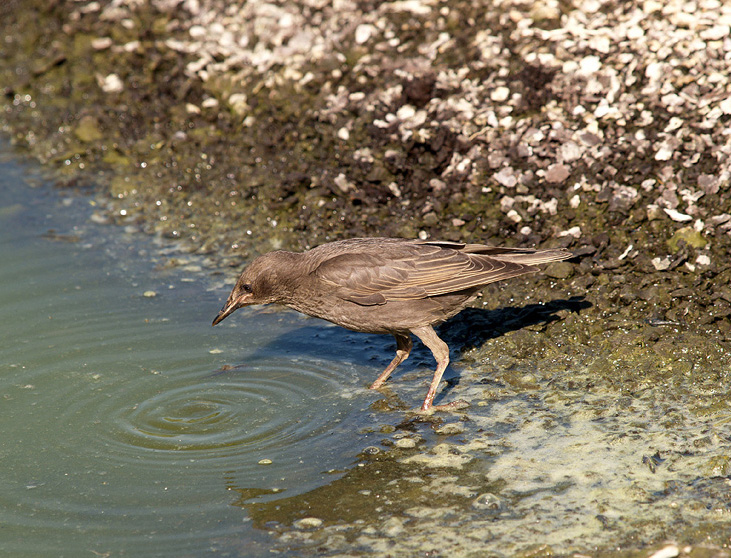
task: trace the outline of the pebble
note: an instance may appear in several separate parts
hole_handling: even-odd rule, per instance
[[[580,226],[575,226],[563,231],[559,232],[557,236],[560,237],[570,236],[577,239],[581,237],[582,231]]]
[[[355,38],[356,44],[362,45],[368,41],[377,31],[376,27],[370,24],[361,24],[356,27],[354,39]]]
[[[561,157],[564,162],[572,162],[577,160],[583,155],[583,150],[576,142],[570,141],[561,146],[560,151]]]
[[[333,181],[338,188],[341,192],[346,193],[350,191],[355,189],[354,184],[347,179],[345,175],[341,173],[336,177]]]
[[[648,558],[674,558],[679,556],[680,552],[679,548],[675,545],[669,545],[651,554]]]
[[[307,529],[314,529],[319,527],[323,525],[323,520],[319,518],[313,517],[306,517],[301,519],[300,519],[293,522],[293,526],[298,529],[306,530]]]
[[[663,144],[660,147],[656,153],[655,158],[658,161],[667,161],[671,159],[674,152],[674,150]]]
[[[502,503],[500,499],[495,495],[491,493],[485,493],[480,495],[472,501],[472,507],[480,510],[498,510],[502,507]]]
[[[506,187],[511,188],[517,185],[517,178],[515,172],[511,167],[505,167],[493,175],[493,177],[497,182]]]
[[[659,256],[652,259],[651,262],[657,271],[662,271],[666,270],[670,267],[671,261],[670,256],[660,257]]]
[[[555,183],[562,183],[570,176],[570,171],[568,167],[562,164],[558,163],[549,167],[545,177],[548,182]]]
[[[397,117],[402,120],[408,120],[416,115],[416,108],[411,105],[405,105],[400,107],[396,114]]]
[[[580,73],[584,75],[591,76],[595,75],[601,69],[602,65],[600,58],[597,56],[591,55],[593,56],[588,56],[582,59],[579,64],[579,69]]]
[[[402,193],[399,187],[398,186],[395,182],[390,182],[387,186],[389,190],[392,194],[393,196],[398,198],[401,197]]]
[[[494,89],[490,95],[491,100],[498,102],[503,102],[507,100],[510,94],[510,88],[503,86],[501,86]]]
[[[233,111],[237,114],[243,116],[250,111],[247,101],[247,96],[243,93],[235,93],[230,95],[228,99],[228,103]]]
[[[731,28],[727,25],[715,25],[715,26],[700,32],[700,38],[706,41],[714,41],[723,39],[731,36]]]
[[[522,219],[521,215],[514,209],[512,209],[507,212],[506,217],[511,221],[515,223],[519,223],[523,220]]]
[[[111,47],[113,43],[112,39],[109,37],[101,37],[91,40],[91,46],[96,50],[104,50]]]
[[[117,74],[113,73],[103,77],[97,75],[97,81],[100,87],[104,92],[109,93],[116,93],[124,91],[124,84]]]
[[[679,222],[686,222],[692,220],[692,216],[682,213],[674,209],[668,208],[663,208],[664,212],[674,221]]]
[[[442,435],[451,435],[458,434],[464,432],[464,424],[460,423],[450,423],[444,425],[436,430],[436,433]]]

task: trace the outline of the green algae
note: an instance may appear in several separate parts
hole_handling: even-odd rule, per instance
[[[675,233],[667,242],[668,247],[672,253],[677,252],[680,248],[680,242],[684,242],[685,244],[694,248],[703,248],[708,244],[708,240],[699,232],[690,227],[684,227],[675,232]]]

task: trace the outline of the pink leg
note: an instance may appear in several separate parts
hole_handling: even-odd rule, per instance
[[[449,349],[446,343],[441,340],[431,326],[425,326],[411,331],[430,349],[434,356],[437,363],[436,369],[426,397],[421,408],[422,411],[428,411],[433,408],[446,410],[465,407],[469,405],[464,401],[458,401],[444,405],[432,406],[436,392],[445,370],[449,362]]]
[[[393,334],[396,340],[397,346],[396,356],[381,374],[373,383],[370,387],[370,389],[376,389],[382,386],[390,375],[400,363],[407,359],[412,348],[412,342],[409,335]]]

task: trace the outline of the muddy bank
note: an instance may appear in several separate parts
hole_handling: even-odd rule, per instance
[[[59,186],[95,184],[100,208],[93,218],[137,227],[203,257],[209,269],[229,277],[253,254],[280,247],[299,249],[346,236],[389,235],[543,247],[564,246],[576,251],[577,260],[550,265],[543,274],[487,288],[482,308],[443,327],[444,335],[461,354],[458,382],[447,394],[474,400],[472,408],[456,418],[409,422],[424,450],[394,447],[402,428],[375,443],[393,482],[404,477],[400,464],[444,454],[473,456],[480,471],[455,474],[450,463],[434,467],[438,484],[453,476],[465,499],[450,512],[413,510],[423,493],[399,488],[396,508],[370,515],[327,518],[303,531],[291,528],[311,504],[294,500],[292,515],[276,519],[282,544],[346,553],[356,540],[361,550],[416,553],[431,550],[429,530],[454,517],[455,540],[468,522],[478,542],[497,524],[513,533],[517,528],[506,517],[527,519],[536,494],[546,491],[559,508],[546,511],[559,522],[531,532],[557,553],[655,545],[667,538],[690,544],[728,545],[731,522],[725,493],[731,444],[727,435],[731,296],[731,190],[729,186],[731,9],[719,2],[582,3],[580,9],[556,2],[355,2],[243,3],[161,0],[147,2],[5,2],[0,10],[4,55],[0,61],[4,130],[15,142],[57,173]],[[530,479],[512,476],[497,461],[531,453],[552,446],[552,434],[581,438],[586,457],[628,436],[633,440],[614,470],[574,471],[559,460],[544,462],[568,469],[567,486],[533,463],[522,470]],[[322,501],[331,503],[335,489],[355,498],[368,482],[351,472],[344,483],[327,487]],[[593,502],[589,527],[559,507],[580,501]],[[413,369],[394,386],[412,407],[407,385],[425,379]],[[604,494],[621,482],[634,476],[621,503]],[[398,535],[397,519],[414,534],[405,541],[379,525],[387,520]],[[526,552],[530,544],[519,537],[496,553]],[[483,493],[502,501],[494,510],[476,503]],[[442,420],[464,429],[443,441]],[[380,471],[369,457],[357,471]],[[547,541],[555,530],[577,535]],[[707,523],[701,510],[718,510]],[[596,487],[585,479],[604,478]]]

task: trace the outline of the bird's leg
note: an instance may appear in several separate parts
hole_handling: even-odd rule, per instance
[[[412,348],[412,342],[409,335],[395,334],[394,335],[397,345],[396,355],[392,361],[370,387],[370,389],[376,389],[382,386],[390,375],[400,363],[407,359]]]
[[[434,330],[431,326],[418,327],[411,330],[431,351],[437,363],[436,369],[426,397],[421,408],[422,413],[431,409],[447,410],[465,407],[469,405],[464,401],[456,401],[449,404],[434,406],[432,404],[436,394],[437,389],[446,368],[449,363],[449,349],[446,343],[439,338]]]

